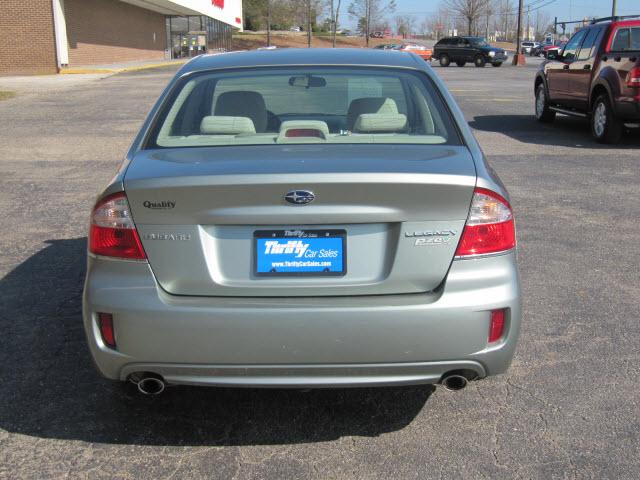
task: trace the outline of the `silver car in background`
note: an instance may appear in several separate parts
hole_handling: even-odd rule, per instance
[[[462,389],[468,382],[507,371],[516,347],[521,315],[514,218],[505,188],[488,164],[454,100],[429,66],[417,56],[361,49],[286,50],[200,56],[183,66],[161,96],[132,145],[120,170],[97,200],[91,218],[83,314],[90,351],[100,372],[109,379],[135,382],[143,393],[156,394],[173,384],[267,387],[335,387],[442,383],[450,389]]]

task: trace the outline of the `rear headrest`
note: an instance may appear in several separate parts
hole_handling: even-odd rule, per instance
[[[394,133],[406,130],[407,120],[406,114],[388,114],[382,113],[380,114],[363,114],[358,117],[352,131],[355,133]]]
[[[396,102],[392,99],[387,97],[365,97],[353,100],[349,106],[347,116],[347,127],[349,130],[353,130],[357,118],[363,114],[398,114],[398,110]]]
[[[220,135],[256,134],[256,132],[253,121],[249,118],[245,117],[219,116],[204,116],[200,125],[200,134]]]
[[[266,107],[264,99],[262,95],[253,91],[229,91],[221,94],[218,98],[215,105],[214,112],[215,116],[247,117],[252,120],[256,132],[265,132],[268,120]]]

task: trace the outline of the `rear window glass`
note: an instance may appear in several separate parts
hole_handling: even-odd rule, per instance
[[[640,50],[640,27],[634,27],[630,28],[622,28],[618,30],[611,48],[614,51],[627,51],[629,50],[636,51]]]
[[[397,69],[365,68],[314,67],[310,68],[268,68],[200,73],[188,76],[179,83],[161,109],[147,143],[150,148],[164,148],[197,146],[264,145],[290,143],[324,143],[461,144],[448,111],[432,82],[425,74]]]
[[[627,50],[630,44],[629,39],[630,41],[630,30],[625,28],[626,29],[620,29],[617,33],[612,46],[612,50],[616,51],[620,51]]]
[[[631,29],[631,50],[640,50],[640,27],[636,27]]]

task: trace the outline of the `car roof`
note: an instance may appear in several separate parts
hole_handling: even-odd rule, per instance
[[[612,24],[616,27],[636,27],[640,26],[640,20],[619,20],[621,21],[612,22]]]
[[[322,65],[353,66],[375,66],[419,69],[423,66],[419,58],[412,55],[400,55],[380,49],[334,48],[315,49],[298,49],[256,50],[205,55],[201,55],[184,65],[181,70],[182,73],[212,69],[256,67],[261,66],[288,66],[303,65],[307,66]]]

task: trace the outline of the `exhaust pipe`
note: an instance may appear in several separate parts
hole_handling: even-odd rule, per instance
[[[467,386],[468,380],[465,376],[457,374],[449,374],[444,376],[442,380],[442,384],[447,390],[452,391],[458,391],[463,389]]]
[[[165,389],[165,383],[162,377],[156,375],[150,374],[146,374],[137,381],[137,387],[139,391],[143,394],[148,395],[158,395],[162,393]]]

